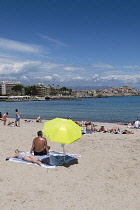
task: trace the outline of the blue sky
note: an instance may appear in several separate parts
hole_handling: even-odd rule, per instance
[[[0,0],[0,80],[15,81],[19,81],[25,85],[29,84],[33,85],[40,82],[46,85],[51,84],[69,87],[73,87],[78,86],[82,88],[88,87],[91,89],[95,86],[103,86],[118,87],[130,84],[134,87],[140,89],[140,14],[139,10],[140,6],[140,1],[136,0]]]

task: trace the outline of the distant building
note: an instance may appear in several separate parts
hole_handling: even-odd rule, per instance
[[[20,84],[20,82],[18,81],[10,81],[12,82],[6,81],[1,81],[0,88],[0,95],[10,95],[12,92],[12,88],[16,85]]]
[[[35,85],[37,90],[37,95],[40,96],[46,96],[46,87],[43,83],[39,83]]]
[[[133,88],[129,85],[127,86],[126,86],[115,88],[115,87],[113,88],[105,89],[89,90],[91,91],[87,90],[73,90],[72,92],[72,96],[77,97],[102,97],[119,96],[126,96],[139,95],[139,93],[137,89]]]

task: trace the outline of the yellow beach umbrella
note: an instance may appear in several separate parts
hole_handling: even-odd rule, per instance
[[[81,127],[76,124],[76,123],[69,119],[56,118],[54,119],[44,123],[43,132],[44,135],[50,140],[57,143],[64,144],[70,144],[77,140],[81,138],[82,134],[81,129]]]
[[[44,123],[43,131],[42,131],[45,136],[50,140],[57,143],[60,143],[63,148],[63,153],[65,153],[64,146],[66,144],[70,144],[77,140],[81,138],[82,134],[81,129],[81,127],[76,124],[76,123],[69,119],[56,118],[54,119]],[[65,154],[64,156],[64,162],[60,164],[65,164]]]

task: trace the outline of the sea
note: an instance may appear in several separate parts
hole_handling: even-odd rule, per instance
[[[126,123],[134,121],[137,119],[140,119],[140,96],[127,96],[123,97],[118,97],[96,98],[82,98],[78,100],[56,100],[36,101],[14,102],[0,102],[0,111],[3,115],[5,112],[9,112],[8,117],[11,118],[15,117],[15,109],[18,109],[21,114],[22,118],[29,119],[36,119],[39,115],[43,119],[49,120],[57,117],[62,118],[66,118],[66,119],[70,116],[72,120],[77,121],[81,121],[104,122],[119,122]]]

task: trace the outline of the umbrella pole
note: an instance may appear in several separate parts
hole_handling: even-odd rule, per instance
[[[65,153],[65,147],[63,147],[63,153]],[[64,164],[65,162],[65,154],[64,156]]]
[[[65,147],[64,149],[65,144],[61,144],[61,145],[63,148],[63,153],[65,153]],[[65,154],[64,156],[64,165],[65,163]]]

